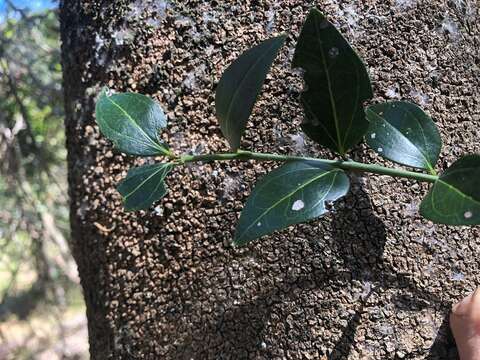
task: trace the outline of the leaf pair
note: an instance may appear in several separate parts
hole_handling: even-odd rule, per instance
[[[304,77],[307,87],[301,98],[306,118],[301,128],[311,139],[342,155],[352,148],[366,135],[368,144],[382,156],[405,165],[426,169],[433,173],[441,146],[440,136],[433,121],[416,105],[406,102],[395,102],[373,105],[368,107],[365,114],[363,103],[373,96],[371,84],[365,65],[338,30],[316,9],[312,9],[309,14],[303,27],[297,44],[292,66],[304,68],[305,72]]]
[[[328,147],[338,153],[343,154],[360,141],[368,127],[363,108],[363,102],[372,97],[372,90],[368,74],[362,61],[339,32],[315,7],[310,12],[302,29],[296,48],[293,61],[293,67],[302,67],[305,71],[304,77],[308,90],[302,93],[302,102],[306,115],[306,120],[302,127],[307,136],[320,144]],[[285,41],[286,36],[280,36],[265,41],[241,54],[225,71],[217,87],[215,101],[217,114],[222,132],[235,152],[238,148],[249,117],[267,74],[279,50]]]
[[[96,120],[102,133],[113,142],[116,147],[121,151],[128,154],[142,156],[150,156],[171,155],[170,150],[159,138],[159,131],[166,126],[166,118],[159,104],[148,97],[137,93],[123,93],[108,95],[105,88],[100,95],[96,105]],[[125,210],[131,211],[146,209],[167,194],[167,189],[163,179],[174,166],[170,163],[160,163],[130,169],[127,175],[118,188],[124,200]]]

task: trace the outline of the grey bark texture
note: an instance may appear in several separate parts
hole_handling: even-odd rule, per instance
[[[302,88],[301,75],[290,67],[294,44],[309,8],[315,3],[344,33],[368,64],[377,102],[396,97],[418,102],[439,125],[444,143],[439,168],[444,169],[462,154],[480,152],[479,10],[476,0],[318,1],[136,1],[62,0],[61,23],[73,247],[86,299],[92,359],[455,359],[457,355],[446,317],[452,304],[473,289],[479,282],[480,228],[437,226],[419,217],[418,206],[429,185],[386,177],[353,175],[352,192],[322,219],[293,227],[238,250],[229,245],[239,212],[254,182],[276,164],[248,162],[196,165],[176,170],[168,177],[169,195],[149,211],[125,213],[115,188],[130,166],[147,161],[120,155],[99,133],[94,121],[94,100],[103,85],[121,91],[135,91],[154,96],[168,113],[169,127],[163,138],[178,152],[228,150],[214,115],[214,89],[223,70],[240,52],[270,36],[287,31],[290,36],[266,82],[242,144],[243,149],[333,157],[298,134],[303,115],[298,99]],[[361,144],[351,156],[364,162],[385,162]]]

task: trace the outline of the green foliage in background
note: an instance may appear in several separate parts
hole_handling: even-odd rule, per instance
[[[405,178],[434,183],[421,205],[420,212],[426,218],[438,223],[453,225],[480,225],[480,155],[469,155],[461,158],[439,176],[435,169],[442,145],[439,132],[433,120],[415,104],[403,101],[382,103],[366,106],[365,102],[374,96],[366,67],[353,49],[335,27],[315,7],[308,15],[297,42],[292,66],[303,68],[306,87],[300,98],[306,116],[301,127],[310,139],[330,149],[339,159],[333,160],[253,152],[239,149],[247,122],[267,74],[286,38],[282,36],[266,40],[241,54],[225,71],[217,87],[215,102],[220,128],[233,152],[212,154],[188,155],[165,154],[169,162],[133,168],[118,189],[124,197],[126,210],[146,209],[166,194],[164,179],[171,167],[193,162],[236,160],[262,160],[285,162],[281,166],[266,175],[255,186],[241,214],[234,237],[234,245],[241,245],[294,224],[310,221],[326,213],[328,204],[346,195],[349,189],[348,171],[364,172]],[[163,110],[157,110],[157,115],[150,113],[155,106],[142,95],[131,93],[116,94],[108,97],[104,90],[97,103],[97,121],[104,135],[111,139],[119,150],[129,154],[148,155],[162,155],[158,150],[152,154],[145,149],[143,132],[148,133],[149,143],[159,144],[159,133],[165,126],[164,122],[156,121],[156,117],[163,117]],[[345,155],[363,139],[380,156],[416,170],[389,167],[352,161]],[[128,123],[134,123],[139,128],[133,132]]]
[[[63,101],[60,59],[59,28],[56,10],[32,13],[26,9],[20,12],[16,11],[0,25],[0,205],[0,305],[6,305],[8,298],[20,292],[35,289],[35,293],[47,294],[55,280],[72,277],[74,270],[68,248],[68,236],[69,232],[66,181],[66,155],[63,125]]]

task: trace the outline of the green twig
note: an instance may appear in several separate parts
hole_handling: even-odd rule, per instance
[[[350,171],[356,171],[372,173],[380,175],[387,175],[395,177],[408,178],[420,181],[434,183],[439,177],[435,175],[422,173],[395,168],[391,168],[373,164],[368,164],[354,161],[332,160],[307,157],[298,156],[282,155],[267,153],[261,153],[239,150],[235,153],[224,153],[193,155],[184,155],[179,158],[179,163],[198,162],[226,161],[231,160],[250,160],[273,161],[311,161],[329,165]]]

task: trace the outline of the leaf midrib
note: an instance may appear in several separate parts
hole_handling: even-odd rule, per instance
[[[367,107],[367,112],[372,113],[384,123],[388,124],[389,127],[398,134],[400,134],[403,139],[407,140],[407,142],[415,148],[424,160],[426,167],[427,170],[433,170],[433,166],[431,164],[429,160],[420,148],[418,148],[416,144],[415,144],[398,129],[395,127],[389,122],[384,118],[371,109]]]
[[[123,198],[125,201],[140,188],[148,181],[153,177],[163,170],[164,169],[168,167],[166,166],[159,166],[158,170],[157,170],[154,172],[143,181],[134,189],[123,197]],[[160,182],[164,179],[162,177],[162,180],[158,182]],[[136,176],[138,176],[137,174]]]
[[[109,97],[105,95],[106,99],[109,101],[122,112],[133,125],[146,137],[153,146],[155,149],[159,150],[161,154],[166,154],[166,151],[154,141],[151,138],[139,125],[131,116],[128,112],[127,112],[118,104],[114,101],[113,101],[112,97],[113,95]]]
[[[146,142],[135,138],[131,136],[125,134],[117,130],[113,127],[107,122],[104,122],[105,126],[113,132],[125,138],[131,139],[132,141],[146,146],[147,148],[152,149],[151,144],[150,142]],[[156,146],[154,149],[155,150],[157,150]]]
[[[468,195],[467,195],[455,187],[439,178],[437,181],[445,185],[451,190],[455,192],[464,198],[469,200],[473,202],[475,204],[479,206],[480,206],[480,201],[479,201],[472,197]]]
[[[344,154],[344,150],[342,142],[340,137],[340,133],[338,117],[335,100],[334,101],[332,87],[329,70],[326,64],[326,60],[322,42],[320,39],[320,31],[318,21],[316,17],[314,22],[315,26],[315,29],[317,36],[316,38],[319,45],[322,59],[322,64],[325,73],[329,95],[329,99],[332,107],[335,126],[336,130],[337,140],[338,145],[340,154]]]

